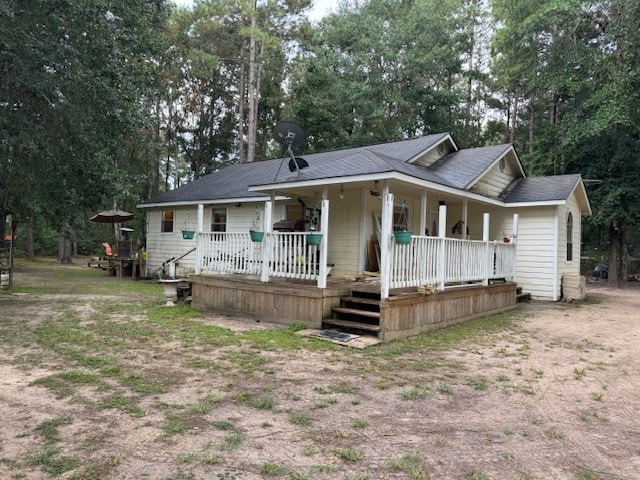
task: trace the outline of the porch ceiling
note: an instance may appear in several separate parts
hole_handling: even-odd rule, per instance
[[[327,196],[329,200],[336,200],[342,188],[346,191],[361,190],[368,190],[373,195],[378,195],[382,193],[384,181],[378,180],[355,180],[343,179],[344,181],[322,185],[289,186],[275,190],[276,196],[286,196],[292,198],[302,197],[314,199],[318,201],[322,199],[322,192],[326,186],[327,191]],[[439,200],[443,200],[448,203],[454,203],[461,202],[463,197],[449,192],[445,192],[435,188],[429,188],[394,179],[389,180],[389,191],[397,197],[402,198],[414,198],[419,199],[425,189],[432,198],[436,197]]]

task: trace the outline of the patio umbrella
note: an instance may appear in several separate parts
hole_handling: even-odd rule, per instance
[[[133,219],[134,215],[130,213],[124,211],[112,209],[101,212],[91,217],[89,220],[93,222],[100,223],[112,223],[112,224],[125,222]]]

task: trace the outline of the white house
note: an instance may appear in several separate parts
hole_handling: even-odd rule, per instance
[[[473,284],[487,285],[500,278],[514,281],[535,300],[579,299],[584,293],[580,277],[581,217],[591,214],[588,198],[580,175],[527,178],[512,144],[459,150],[451,136],[445,133],[374,145],[303,155],[308,167],[291,171],[288,157],[245,164],[235,164],[138,205],[147,210],[146,245],[150,272],[174,258],[177,276],[193,275],[203,281],[234,274],[252,277],[264,284],[282,277],[316,282],[316,289],[327,289],[327,279],[357,278],[366,272],[379,271],[381,299],[386,299],[394,288],[433,285],[436,291]],[[406,229],[413,232],[408,245],[400,245],[393,241],[393,230]],[[308,244],[308,231],[314,227],[324,235],[318,247]],[[267,233],[261,243],[250,242],[249,230],[258,228]],[[246,300],[235,297],[224,305],[230,307]],[[278,227],[293,227],[304,232],[282,232]],[[182,230],[196,231],[193,239],[183,236]]]

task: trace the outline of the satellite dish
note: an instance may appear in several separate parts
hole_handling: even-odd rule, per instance
[[[273,135],[274,139],[285,148],[285,158],[289,156],[289,171],[298,173],[302,169],[309,166],[307,161],[299,157],[294,157],[293,148],[302,144],[305,139],[305,132],[301,126],[291,121],[281,121],[274,126]]]
[[[309,166],[307,161],[303,158],[299,157],[295,157],[291,159],[290,158],[288,166],[291,172],[295,171],[300,170]]]
[[[301,126],[291,121],[281,121],[274,127],[273,136],[276,141],[286,147],[294,148],[302,144],[305,139],[305,133]]]

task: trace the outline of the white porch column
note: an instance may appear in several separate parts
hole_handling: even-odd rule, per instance
[[[385,299],[389,297],[391,266],[391,253],[392,247],[391,240],[393,224],[394,196],[389,191],[388,183],[386,181],[383,189],[382,200],[381,225],[380,252],[380,271],[381,299]]]
[[[199,275],[201,273],[202,255],[202,239],[200,234],[203,233],[204,217],[204,204],[198,204],[197,207],[196,230],[196,250],[195,275]]]
[[[490,235],[489,228],[490,230],[490,213],[483,213],[483,241],[485,244],[485,263],[483,285],[486,286],[488,285],[489,278],[492,267],[493,260],[492,255],[492,251],[490,247],[489,241]]]
[[[511,242],[516,250],[513,267],[514,271],[514,275],[511,279],[511,281],[516,281],[516,275],[515,275],[517,268],[517,240],[518,236],[519,218],[519,214],[513,214],[513,225],[512,238]]]
[[[468,237],[467,233],[468,227],[467,229],[468,221],[468,201],[467,199],[463,199],[462,210],[462,223],[463,221],[461,234],[462,234],[461,238],[463,239],[467,239]]]
[[[318,288],[322,289],[326,288],[327,282],[327,271],[328,235],[329,201],[327,197],[327,187],[324,187],[322,195],[321,206],[320,230],[323,234],[320,246],[319,271],[317,282]]]
[[[274,193],[272,193],[270,200],[266,201],[264,207],[263,226],[265,234],[265,238],[261,244],[262,249],[261,254],[261,271],[260,280],[265,283],[269,281],[269,266],[273,239],[271,234],[272,230],[272,222],[274,198]]]
[[[367,198],[369,196],[369,190],[365,189],[360,189],[360,221],[359,228],[360,226],[359,245],[358,270],[361,274],[365,270],[367,261],[367,234],[365,213],[367,210]]]
[[[422,236],[425,235],[428,227],[428,194],[426,189],[422,190],[421,199],[420,222],[420,229],[418,235]]]
[[[438,234],[440,246],[438,261],[438,272],[437,276],[438,280],[438,290],[443,291],[445,282],[446,264],[448,260],[446,257],[446,239],[447,209],[446,205],[442,204],[439,207],[439,217]]]

